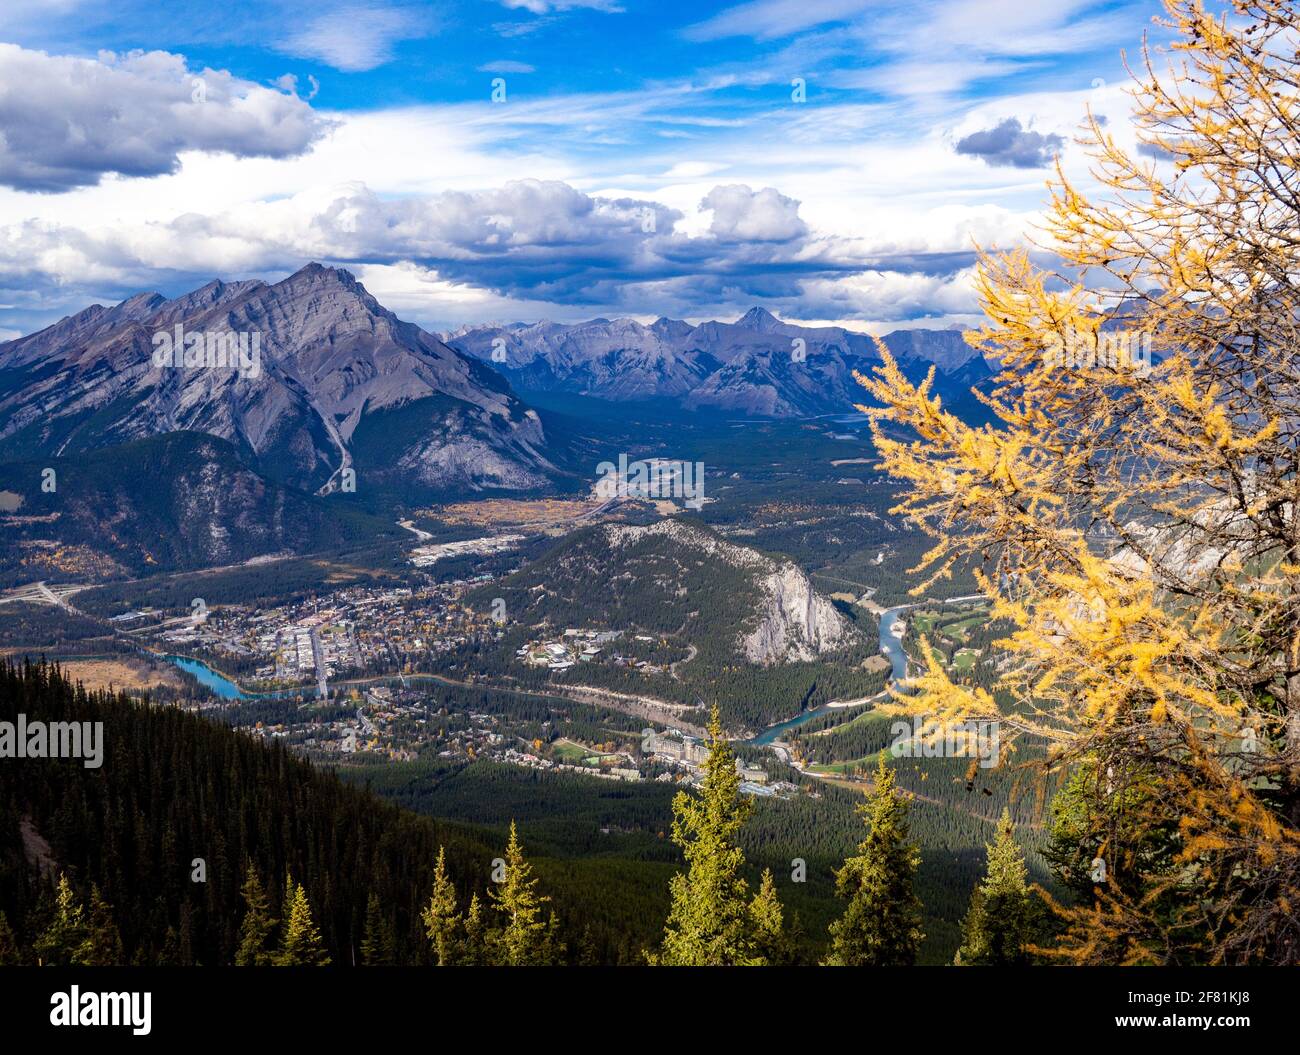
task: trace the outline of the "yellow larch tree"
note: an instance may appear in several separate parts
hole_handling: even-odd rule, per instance
[[[1125,149],[1114,128],[1089,114],[1081,137],[1099,192],[1085,193],[1058,162],[1035,252],[981,253],[976,285],[987,323],[967,339],[1000,369],[986,401],[994,424],[972,427],[945,409],[927,382],[910,384],[881,344],[882,367],[860,381],[871,394],[874,437],[885,471],[906,483],[897,511],[934,536],[917,594],[968,561],[1010,632],[998,645],[1002,677],[996,694],[954,683],[933,656],[890,707],[943,724],[981,717],[1000,720],[1004,750],[1032,742],[1043,775],[1067,773],[1088,802],[1073,815],[1097,850],[1083,898],[1060,911],[1065,930],[1051,951],[1077,963],[1300,963],[1300,314],[1300,18],[1291,2],[1240,2],[1215,12],[1192,0],[1167,0],[1161,23],[1172,43],[1143,49],[1130,91],[1140,150]],[[1154,830],[1169,834],[1158,853],[1148,845]]]

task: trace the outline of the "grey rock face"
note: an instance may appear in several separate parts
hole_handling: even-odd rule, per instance
[[[749,573],[759,588],[759,605],[749,621],[750,626],[736,643],[736,652],[750,662],[765,665],[811,660],[845,646],[858,631],[837,611],[831,601],[816,592],[806,574],[791,561],[779,561],[751,549],[720,539],[681,520],[665,519],[646,526],[605,526],[604,531],[612,551],[636,542],[648,535],[659,535],[685,551],[703,554]]]
[[[140,294],[110,309],[95,305],[44,330],[0,346],[0,449],[15,454],[63,454],[178,430],[196,430],[230,440],[273,475],[324,494],[341,487],[345,468],[396,478],[404,475],[434,488],[531,488],[545,483],[549,469],[541,420],[518,400],[498,375],[382,307],[349,272],[311,264],[279,283],[217,281],[170,301],[157,294]],[[178,324],[186,334],[249,334],[246,357],[258,348],[256,370],[216,365],[176,368],[155,362],[158,334],[174,334]],[[367,458],[362,433],[383,451]]]
[[[522,389],[566,392],[616,401],[670,398],[687,407],[778,418],[849,412],[863,394],[852,373],[868,370],[881,360],[871,336],[837,327],[802,327],[784,322],[757,306],[733,323],[710,321],[696,326],[662,317],[648,327],[630,319],[597,319],[569,326],[548,322],[463,328],[443,337],[451,346],[492,364]],[[933,364],[940,370],[939,391],[944,392],[944,375],[961,373],[952,389],[958,392],[990,375],[989,367],[956,330],[905,330],[882,338],[910,374],[921,375]]]

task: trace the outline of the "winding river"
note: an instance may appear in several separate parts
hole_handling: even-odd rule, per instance
[[[879,619],[880,652],[890,659],[892,667],[890,677],[885,684],[900,680],[906,676],[907,658],[901,643],[902,629],[898,624],[901,614],[916,605],[901,606],[885,610]],[[803,712],[793,718],[769,727],[747,742],[756,745],[768,745],[780,739],[788,731],[804,724],[812,719],[835,710],[843,709],[846,704],[826,704]]]
[[[221,699],[228,700],[270,699],[309,694],[311,690],[304,688],[253,693],[245,692],[233,681],[197,659],[174,655],[164,655],[163,659],[192,676],[205,688]]]
[[[900,617],[908,610],[928,604],[965,602],[984,599],[982,594],[943,599],[929,599],[888,609],[880,615],[879,624],[880,652],[890,659],[892,667],[890,677],[885,685],[904,679],[907,673],[907,657],[902,645],[903,628],[899,624]],[[769,727],[747,742],[756,745],[768,745],[780,739],[788,730],[796,728],[821,715],[857,704],[831,703],[805,711],[793,718]],[[860,705],[871,701],[863,700]]]

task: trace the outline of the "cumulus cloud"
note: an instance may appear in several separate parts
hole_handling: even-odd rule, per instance
[[[358,183],[241,205],[207,215],[189,213],[165,222],[114,223],[93,229],[30,220],[0,228],[0,289],[57,297],[72,312],[112,291],[118,300],[146,288],[174,294],[214,278],[277,277],[313,259],[390,274],[403,269],[435,278],[417,286],[463,305],[491,304],[497,317],[503,304],[546,305],[573,312],[718,316],[761,300],[797,317],[829,317],[838,306],[847,316],[906,317],[929,294],[936,302],[959,303],[949,288],[972,254],[922,242],[866,245],[850,239],[814,236],[798,216],[798,202],[769,187],[757,192],[743,185],[715,186],[699,205],[712,213],[712,225],[686,232],[685,214],[654,200],[588,194],[562,181],[527,179],[480,190],[388,197]]]
[[[804,237],[809,230],[798,214],[799,203],[769,187],[756,192],[746,185],[716,186],[701,202],[701,208],[712,210],[711,234],[723,241],[785,242]]]
[[[145,178],[175,171],[184,150],[223,151],[239,156],[286,157],[303,153],[329,126],[299,97],[239,79],[227,72],[208,69],[190,72],[182,56],[163,52],[102,53],[94,60],[57,56],[0,43],[0,184],[27,191],[58,192],[96,184],[106,173]]]
[[[1011,116],[992,128],[972,133],[957,141],[955,148],[957,153],[982,158],[987,164],[997,167],[1036,168],[1048,165],[1065,144],[1063,138],[1055,134],[1044,134],[1024,129],[1017,118]]]

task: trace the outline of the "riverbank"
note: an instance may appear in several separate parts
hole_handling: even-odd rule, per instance
[[[901,621],[903,613],[925,605],[959,603],[983,600],[983,594],[944,599],[928,598],[915,602],[882,610],[879,619],[879,651],[890,660],[891,670],[884,689],[875,696],[853,701],[835,701],[801,713],[795,717],[769,727],[745,742],[757,746],[768,746],[779,740],[782,734],[827,713],[858,706],[865,706],[887,695],[891,684],[907,679],[908,658],[902,644],[905,626]]]

